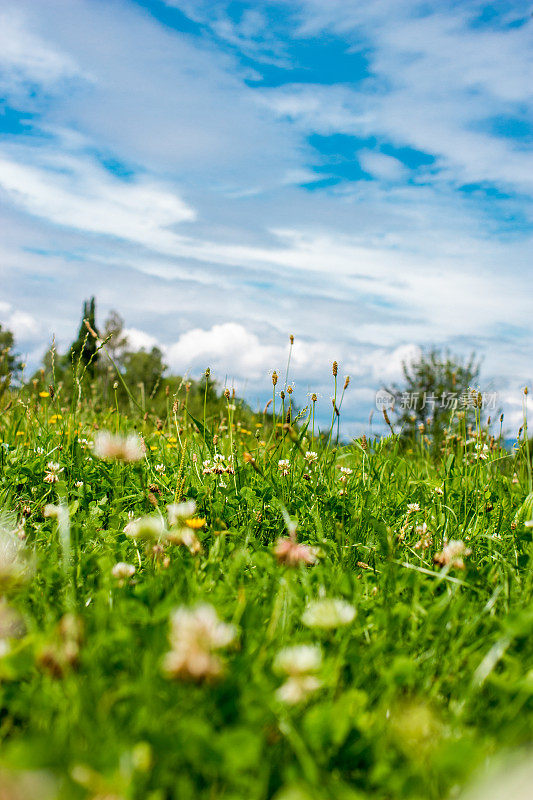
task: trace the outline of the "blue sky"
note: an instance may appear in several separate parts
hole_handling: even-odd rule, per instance
[[[101,321],[112,307],[122,312],[133,344],[160,344],[172,369],[197,375],[207,366],[223,381],[234,382],[253,403],[269,393],[269,371],[284,368],[289,333],[296,336],[292,374],[300,397],[315,389],[329,409],[331,360],[353,379],[346,407],[347,431],[362,431],[378,387],[397,378],[402,361],[430,342],[484,357],[484,383],[499,390],[511,421],[519,420],[520,387],[530,381],[533,182],[533,83],[532,8],[525,2],[417,2],[413,0],[265,0],[252,3],[197,0],[0,0],[0,267],[2,282],[0,321],[11,326],[30,363],[36,363],[52,333],[66,347],[77,325],[83,298],[95,293]]]

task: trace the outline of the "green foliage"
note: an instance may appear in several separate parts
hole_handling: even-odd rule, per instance
[[[480,426],[470,438],[447,437],[444,453],[433,456],[429,446],[403,447],[397,437],[328,448],[329,434],[318,438],[308,408],[298,428],[284,425],[287,406],[273,420],[254,416],[234,398],[213,396],[204,418],[204,399],[211,385],[162,379],[163,412],[106,402],[100,382],[84,386],[79,402],[66,405],[60,391],[51,396],[42,385],[24,387],[0,421],[0,543],[11,542],[0,550],[0,629],[0,791],[20,778],[29,789],[10,790],[13,797],[59,800],[197,800],[441,800],[457,795],[476,769],[502,750],[522,748],[533,737],[533,543],[528,522],[533,517],[525,447],[509,454]],[[219,668],[195,680],[191,673],[165,670],[171,617],[176,608],[191,610],[207,602],[233,633],[215,653]],[[103,431],[141,436],[145,451],[130,448],[126,460],[107,458],[99,440]],[[308,673],[294,665],[284,674],[280,651],[303,644],[322,657]],[[196,503],[195,521],[167,522],[167,507],[179,500]],[[120,562],[131,565],[130,572],[116,574]],[[149,518],[132,529],[131,519]]]
[[[159,348],[153,347],[149,353],[143,349],[136,352],[125,352],[119,361],[123,367],[125,380],[129,387],[134,390],[139,388],[141,392],[144,406],[146,402],[146,398],[150,399],[154,396],[160,386],[161,382],[166,366],[163,362],[163,354]],[[123,400],[127,399],[124,390],[123,391]]]

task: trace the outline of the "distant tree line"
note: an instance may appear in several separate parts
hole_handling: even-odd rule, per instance
[[[41,367],[25,382],[40,388],[52,387],[53,394],[60,392],[63,404],[68,404],[78,391],[89,392],[95,404],[117,404],[122,411],[138,409],[164,415],[168,409],[168,400],[181,388],[187,394],[188,406],[192,413],[202,411],[205,403],[212,414],[225,409],[227,401],[207,370],[201,380],[197,381],[168,373],[162,351],[157,347],[133,349],[124,330],[124,321],[117,311],[111,310],[100,328],[97,322],[95,297],[84,302],[77,336],[67,350],[61,354],[53,344],[45,353]],[[21,385],[24,365],[16,351],[13,333],[0,325],[0,398],[9,388]]]

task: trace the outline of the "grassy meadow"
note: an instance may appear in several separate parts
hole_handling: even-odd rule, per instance
[[[533,736],[533,571],[531,471],[525,436],[511,452],[502,447],[475,410],[470,423],[460,414],[436,455],[423,432],[408,443],[397,435],[339,443],[335,407],[330,428],[319,433],[313,399],[284,391],[281,378],[267,412],[255,415],[228,391],[214,412],[208,403],[191,415],[184,383],[166,396],[166,411],[158,416],[151,411],[149,398],[133,395],[128,411],[113,400],[117,385],[105,397],[82,381],[71,401],[40,379],[2,397],[0,425],[0,800],[138,800],[428,800],[462,797],[463,787],[503,753],[520,752]]]

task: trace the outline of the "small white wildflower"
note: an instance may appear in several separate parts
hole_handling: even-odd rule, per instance
[[[130,520],[124,528],[126,535],[136,540],[145,541],[157,541],[166,533],[166,527],[164,519],[158,515],[148,515],[141,518]]]
[[[415,513],[420,511],[420,507],[418,503],[411,503],[407,505],[407,510],[408,514],[410,514]]]
[[[279,701],[287,705],[296,705],[306,700],[309,695],[321,688],[321,683],[314,675],[304,675],[300,676],[290,677],[276,690],[276,696]]]
[[[105,459],[114,459],[126,462],[133,462],[138,461],[144,457],[144,443],[139,435],[132,433],[125,436],[118,434],[113,434],[108,431],[102,431],[96,435],[93,446],[93,452],[98,458]]]
[[[59,475],[64,471],[58,463],[53,461],[47,462],[47,470],[44,477],[43,481],[51,484],[59,481]]]
[[[169,525],[173,526],[177,524],[183,523],[194,515],[196,511],[196,504],[194,500],[172,504],[167,506]]]
[[[315,672],[320,669],[322,662],[322,655],[321,648],[316,645],[297,645],[284,648],[277,653],[273,666],[275,672],[293,676],[306,674],[311,672]]]
[[[310,465],[317,462],[318,458],[318,454],[314,451],[306,451],[304,458]]]
[[[290,461],[287,459],[282,459],[278,461],[278,469],[283,477],[289,475],[290,469]]]
[[[333,628],[348,624],[355,618],[356,610],[352,605],[341,599],[325,599],[313,602],[308,605],[302,617],[302,622],[309,627],[317,627],[326,629]]]
[[[223,671],[223,661],[213,652],[232,643],[236,635],[236,628],[220,620],[215,609],[210,604],[203,604],[191,609],[180,607],[171,616],[171,629],[169,637],[171,648],[164,658],[163,669],[169,677],[198,681],[219,677]]]
[[[155,470],[160,474],[161,474],[165,473],[166,469],[164,465],[165,464],[160,463],[155,465]]]
[[[476,446],[476,452],[475,456],[476,460],[486,460],[490,451],[488,445],[479,443]]]
[[[463,541],[459,540],[452,540],[445,544],[442,551],[437,553],[434,557],[434,563],[441,566],[450,566],[459,569],[463,569],[465,568],[463,557],[467,557],[472,553],[471,549],[467,548]]]
[[[135,573],[136,569],[134,565],[124,562],[118,562],[113,566],[112,570],[112,574],[114,578],[116,578],[119,583],[119,585],[123,585],[125,581],[132,577]]]

